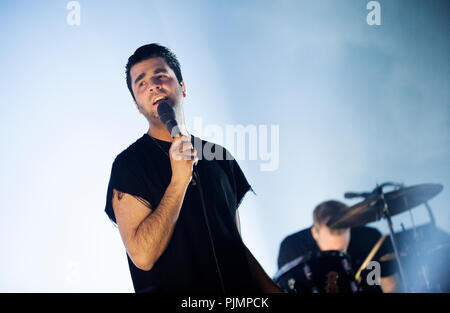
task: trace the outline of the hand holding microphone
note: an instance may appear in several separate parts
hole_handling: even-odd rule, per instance
[[[164,102],[158,105],[158,114],[160,119],[166,126],[169,132],[174,139],[170,148],[169,153],[172,171],[172,181],[181,183],[187,185],[192,180],[193,165],[197,165],[198,161],[197,153],[190,140],[186,136],[182,135],[179,129],[178,124],[175,118],[175,113],[168,103]]]

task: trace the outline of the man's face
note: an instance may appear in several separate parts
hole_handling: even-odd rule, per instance
[[[331,231],[331,229],[325,225],[318,226],[314,226],[310,229],[315,240],[321,251],[337,250],[341,250],[346,251],[348,247],[350,240],[350,229],[344,229],[337,231]]]
[[[179,83],[173,70],[168,66],[163,58],[156,57],[135,64],[130,71],[130,75],[132,88],[135,98],[135,103],[140,113],[144,115],[151,124],[160,124],[161,122],[158,117],[157,108],[162,101],[168,102],[175,110],[180,107],[186,94],[184,82]]]

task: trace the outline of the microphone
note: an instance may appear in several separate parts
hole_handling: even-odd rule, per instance
[[[351,192],[347,192],[343,194],[346,199],[350,199],[360,197],[366,198],[373,194],[371,193],[363,192],[361,193]]]
[[[159,104],[157,109],[160,120],[164,123],[169,132],[172,137],[174,139],[177,135],[181,134],[178,124],[175,117],[175,113],[171,106],[166,102],[163,102]]]
[[[163,102],[159,104],[157,109],[160,120],[164,123],[170,134],[172,138],[174,138],[180,134],[181,134],[178,124],[175,117],[175,113],[171,106],[166,102]],[[198,175],[196,167],[194,165],[193,170],[192,185],[197,185]]]

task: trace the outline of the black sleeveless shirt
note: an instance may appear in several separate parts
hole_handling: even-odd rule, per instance
[[[127,255],[132,281],[136,292],[204,293],[215,294],[223,293],[203,210],[200,197],[200,186],[203,191],[208,220],[220,270],[226,293],[256,293],[262,291],[250,273],[245,251],[245,247],[237,230],[235,217],[236,211],[243,197],[251,188],[238,164],[223,147],[209,143],[192,136],[196,150],[201,146],[205,153],[223,156],[212,160],[211,157],[200,159],[197,165],[200,184],[189,184],[178,219],[168,246],[150,271],[143,271],[136,267]],[[111,175],[108,187],[105,211],[112,221],[116,222],[112,206],[113,189],[143,198],[149,202],[153,210],[157,208],[171,179],[171,166],[168,154],[171,143],[152,138],[146,133],[116,157],[112,166]]]

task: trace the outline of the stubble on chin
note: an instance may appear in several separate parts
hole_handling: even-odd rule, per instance
[[[158,122],[160,121],[158,116],[156,112],[146,110],[143,105],[139,105],[140,111],[148,121],[148,122],[153,123]]]
[[[159,121],[159,119],[158,115],[154,112],[150,112],[150,114],[149,112],[147,118],[153,121]]]
[[[156,127],[160,128],[160,127],[164,128],[165,126],[163,122],[159,119],[159,117],[156,112],[147,112],[145,116],[147,120],[152,127]]]
[[[161,123],[161,121],[156,113],[157,112],[146,112],[145,116],[148,122],[152,125]]]

